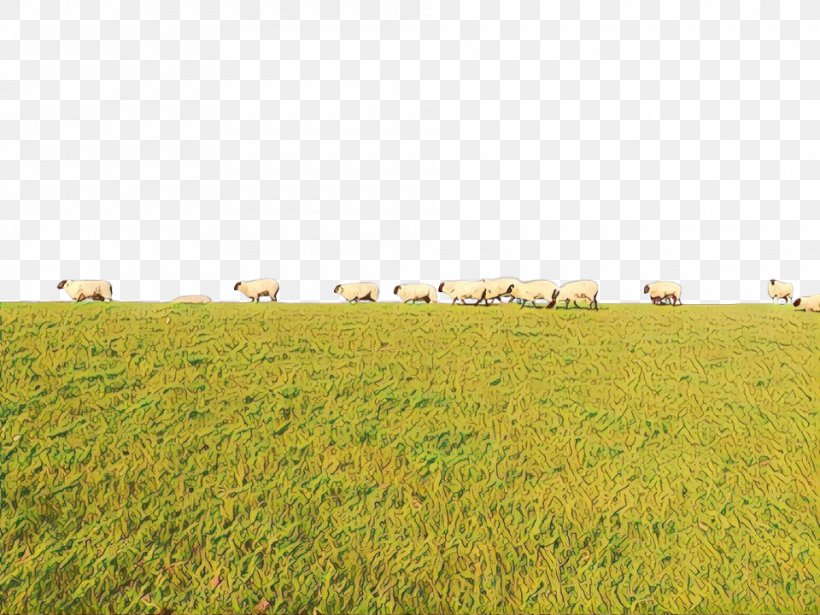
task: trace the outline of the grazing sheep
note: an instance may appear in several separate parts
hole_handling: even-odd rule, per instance
[[[556,283],[546,280],[537,280],[528,282],[518,282],[514,284],[511,292],[512,298],[521,300],[521,307],[523,308],[527,302],[531,302],[534,307],[537,307],[535,300],[541,300],[552,301],[553,294],[557,287]]]
[[[237,282],[233,290],[240,291],[254,302],[259,302],[261,297],[268,296],[272,302],[276,302],[279,289],[279,285],[278,281],[271,279],[257,279],[259,280],[244,281]]]
[[[104,280],[62,280],[57,286],[58,289],[64,289],[71,298],[76,302],[80,302],[89,299],[103,301],[112,301],[113,287],[109,282]]]
[[[521,283],[520,281],[514,278],[498,278],[496,279],[482,279],[481,281],[485,286],[487,290],[485,298],[485,303],[488,304],[492,301],[497,300],[502,304],[501,297],[510,296],[510,287]]]
[[[438,303],[436,289],[430,285],[418,283],[420,284],[411,284],[399,285],[395,287],[394,292],[404,303],[420,301],[427,303]]]
[[[210,297],[202,295],[186,295],[175,298],[171,303],[188,304],[200,304],[209,303],[212,301]]]
[[[438,288],[438,292],[442,292],[450,296],[454,306],[459,299],[466,306],[466,299],[472,299],[476,300],[476,307],[483,299],[486,304],[486,288],[484,282],[466,281],[442,281]]]
[[[791,283],[783,282],[773,279],[769,279],[769,284],[767,288],[769,296],[775,303],[780,299],[785,299],[786,303],[790,301],[793,295],[793,286]]]
[[[820,312],[820,294],[817,294],[798,298],[794,301],[794,307],[798,308],[798,311],[816,312]]]
[[[334,293],[342,296],[349,303],[356,303],[363,300],[376,302],[378,299],[379,288],[375,283],[357,283],[338,285],[334,288]]]
[[[682,305],[681,298],[682,289],[680,284],[673,282],[658,281],[645,285],[643,290],[644,294],[649,294],[654,305],[663,305],[664,301],[671,300],[671,305]]]
[[[589,309],[593,309],[598,310],[598,303],[597,299],[598,289],[598,285],[595,281],[587,280],[583,280],[568,283],[553,292],[552,301],[548,306],[550,308],[555,307],[556,303],[561,302],[565,302],[565,308],[568,308],[569,302],[572,301],[576,307],[580,307],[577,302],[580,300],[586,300],[590,302]]]

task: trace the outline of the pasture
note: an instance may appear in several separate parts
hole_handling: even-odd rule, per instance
[[[267,612],[817,612],[820,581],[817,481],[820,398],[820,316],[773,305],[699,306],[601,305],[601,311],[522,309],[517,306],[204,304],[0,304],[0,611]]]

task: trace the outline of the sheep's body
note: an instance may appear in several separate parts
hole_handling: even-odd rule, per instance
[[[576,307],[580,307],[577,302],[580,300],[585,300],[590,302],[589,309],[593,309],[598,310],[598,303],[597,299],[598,289],[598,284],[590,280],[582,280],[568,283],[553,292],[552,301],[548,307],[553,307],[560,302],[564,302],[567,309],[570,301],[572,301]]]
[[[202,295],[186,295],[175,298],[171,303],[180,304],[200,304],[209,303],[212,301],[210,297]]]
[[[497,300],[501,303],[501,297],[510,296],[510,287],[521,283],[520,281],[514,278],[498,278],[496,279],[482,279],[481,281],[485,286],[486,290],[485,303],[489,303],[491,301]]]
[[[466,299],[473,299],[477,302],[473,305],[478,305],[482,300],[486,300],[486,288],[484,283],[480,281],[443,281],[438,288],[438,291],[449,295],[454,305],[459,300],[466,305]]]
[[[645,285],[643,290],[644,294],[649,294],[650,298],[655,305],[663,305],[665,300],[671,300],[671,305],[682,305],[681,298],[682,289],[680,284],[674,282],[664,281],[659,281]]]
[[[535,306],[535,300],[541,300],[552,301],[553,294],[557,289],[557,285],[551,281],[545,280],[538,280],[527,282],[518,282],[513,285],[511,296],[522,301],[522,309],[528,301]]]
[[[113,289],[111,284],[104,280],[62,280],[56,288],[65,290],[74,301],[79,302],[88,299],[103,301],[112,301]]]
[[[404,303],[420,301],[427,303],[438,303],[438,298],[435,288],[427,284],[404,284],[396,286],[393,293],[398,296]]]
[[[784,299],[788,303],[793,295],[793,284],[784,282],[773,279],[770,279],[767,288],[769,297],[776,303],[779,299]]]
[[[358,302],[364,300],[376,302],[378,299],[379,290],[378,285],[371,283],[363,283],[341,284],[336,286],[333,293],[341,295],[347,302]]]
[[[812,296],[801,297],[795,300],[794,305],[799,311],[816,312],[820,312],[820,294],[810,295]]]
[[[234,290],[240,291],[254,302],[259,302],[261,297],[270,297],[272,302],[277,301],[277,297],[279,290],[279,282],[272,279],[257,279],[259,280],[241,281],[236,283]]]

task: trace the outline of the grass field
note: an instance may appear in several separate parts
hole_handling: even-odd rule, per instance
[[[820,318],[782,306],[602,306],[600,311],[383,305],[298,305],[0,304],[0,611],[250,612],[269,603],[268,612],[523,612],[574,611],[819,612],[820,571],[817,483],[820,394]]]

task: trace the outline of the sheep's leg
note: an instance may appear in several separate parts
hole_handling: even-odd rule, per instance
[[[573,300],[574,305],[576,308],[580,308],[580,307],[577,302],[576,300]]]

